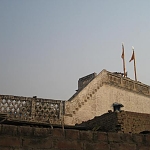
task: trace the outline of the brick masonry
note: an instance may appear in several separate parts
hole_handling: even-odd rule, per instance
[[[96,130],[110,132],[114,132],[131,133],[141,133],[143,132],[150,133],[150,114],[138,113],[125,111],[121,111],[119,112],[114,112],[106,113],[100,116],[96,117],[95,118],[85,122],[83,122],[80,124],[76,124],[76,126],[83,126],[91,130]]]
[[[50,129],[52,128],[42,128],[25,126],[5,125],[0,125],[0,150],[116,150],[114,149],[123,150],[149,150],[150,148],[150,135],[136,134],[130,134],[109,132],[87,131],[82,131],[71,129],[67,129],[63,130],[59,128]]]

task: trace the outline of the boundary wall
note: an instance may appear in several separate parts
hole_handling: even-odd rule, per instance
[[[4,125],[0,125],[0,150],[117,150],[115,149],[122,150],[149,150],[150,148],[150,135],[148,134],[145,135],[141,134],[133,134],[117,133],[109,132],[87,131],[71,129],[67,129],[63,130],[60,128],[53,128],[55,129],[48,128],[44,128],[34,127],[24,126],[6,125],[2,124]]]

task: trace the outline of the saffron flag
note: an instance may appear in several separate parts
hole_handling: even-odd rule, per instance
[[[135,59],[134,53],[134,49],[133,52],[133,53],[131,58],[129,62],[130,62]]]
[[[122,53],[121,58],[124,59],[124,45],[122,43]]]

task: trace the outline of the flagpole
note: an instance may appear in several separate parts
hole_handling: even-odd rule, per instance
[[[125,68],[125,52],[124,54],[123,62],[124,74],[124,78],[126,73]],[[123,47],[124,49],[124,46]]]
[[[125,68],[126,70],[125,65],[125,57],[124,46],[122,42],[122,50],[123,50],[122,54],[123,64],[124,76],[125,78],[126,74],[126,72]]]
[[[124,71],[124,78],[126,76],[125,67],[125,59],[123,59],[123,63]]]
[[[133,51],[134,59],[134,69],[135,77],[135,81],[137,81],[137,80],[136,67],[135,55],[134,51],[134,47],[132,47]]]

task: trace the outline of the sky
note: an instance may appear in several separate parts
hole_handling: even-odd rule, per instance
[[[134,80],[134,74],[133,61],[129,63],[129,61],[132,55],[132,46],[134,46],[135,51],[137,74],[137,80],[150,86],[150,71],[149,67],[150,61],[149,57],[150,53],[150,1],[148,0],[93,0],[0,0],[0,95],[12,95],[29,97],[36,96],[42,98],[56,99],[63,100],[67,100],[74,94],[78,87],[77,83],[79,78],[85,76],[94,72],[99,73],[104,69],[113,72],[123,72],[123,66],[121,57],[122,51],[122,43],[124,43],[125,53],[126,69],[128,73],[128,77]]]

